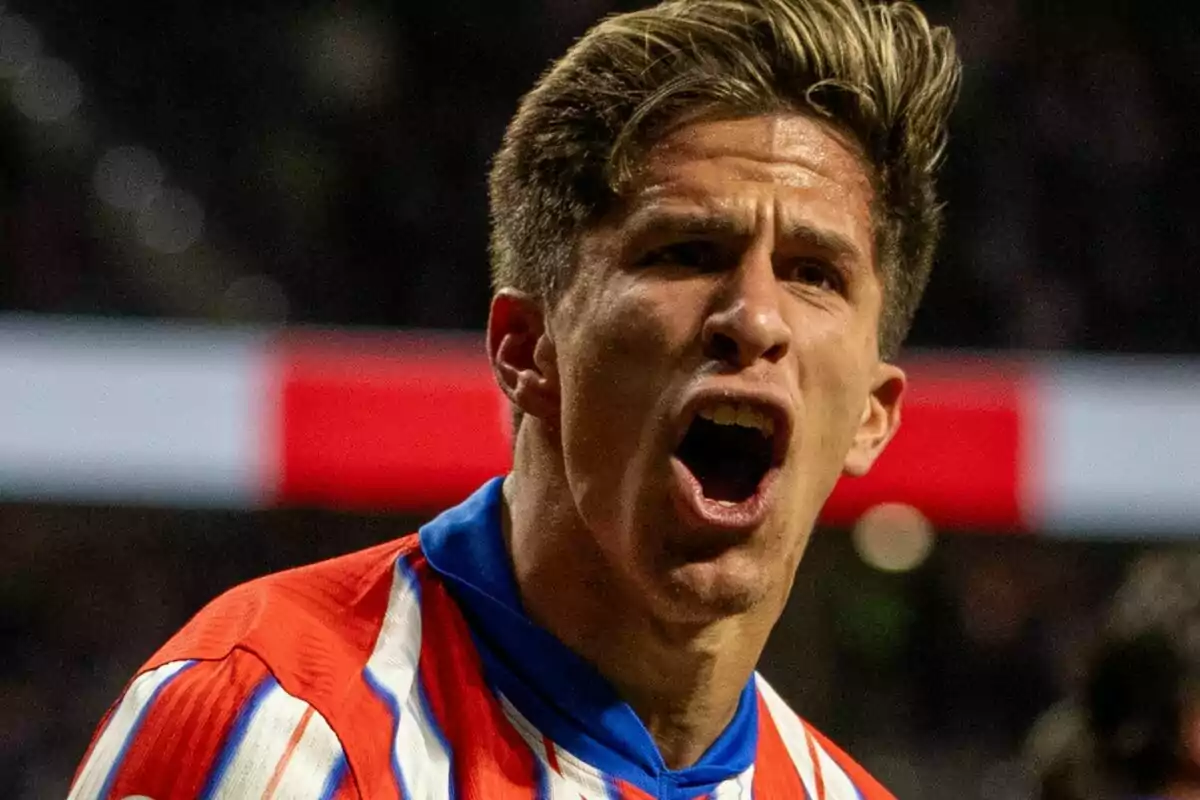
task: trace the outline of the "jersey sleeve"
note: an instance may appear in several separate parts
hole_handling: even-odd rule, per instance
[[[341,744],[323,717],[304,701],[286,692],[258,657],[237,648],[220,660],[176,660],[140,674],[132,681],[101,724],[76,775],[68,800],[105,800],[139,796],[160,800],[292,796],[345,799],[358,797]]]

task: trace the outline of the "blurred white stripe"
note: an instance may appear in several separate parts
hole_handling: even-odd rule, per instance
[[[108,501],[236,506],[259,505],[271,491],[272,386],[264,336],[166,324],[54,321],[7,317],[0,320],[0,495],[39,500]]]
[[[1034,530],[1044,527],[1068,536],[1115,535],[1200,535],[1200,371],[1192,364],[1157,358],[1060,358],[1046,362],[1038,374],[1037,411],[1029,441],[1030,505]]]

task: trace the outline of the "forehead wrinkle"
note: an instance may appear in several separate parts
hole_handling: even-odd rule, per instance
[[[641,197],[649,196],[648,202],[635,205],[623,226],[633,236],[660,229],[688,233],[722,234],[749,237],[758,232],[763,224],[768,224],[780,242],[793,241],[819,247],[841,257],[861,260],[866,256],[849,236],[840,231],[805,219],[803,214],[792,211],[786,196],[774,192],[771,197],[748,198],[716,194],[709,188],[683,181],[650,187]]]
[[[647,182],[653,186],[655,178],[666,172],[686,172],[690,166],[712,168],[716,167],[727,173],[729,177],[754,183],[767,183],[796,188],[808,188],[821,183],[836,183],[839,179],[831,174],[837,167],[835,159],[825,159],[828,163],[823,166],[808,159],[801,159],[794,154],[775,158],[765,158],[761,155],[747,151],[737,152],[737,148],[729,147],[718,153],[699,151],[688,153],[673,153],[667,157],[650,160],[646,172]]]
[[[708,188],[679,183],[653,187],[642,195],[646,202],[635,203],[622,226],[634,234],[644,231],[659,229],[748,236],[757,231],[761,202],[746,203],[745,198],[729,197],[714,193]]]

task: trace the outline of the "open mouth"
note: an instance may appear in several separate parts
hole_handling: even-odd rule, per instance
[[[755,496],[768,472],[777,464],[774,419],[763,411],[749,404],[723,402],[701,408],[692,421],[675,455],[696,479],[705,499],[732,506],[743,503]]]

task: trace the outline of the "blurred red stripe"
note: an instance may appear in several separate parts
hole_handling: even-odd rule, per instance
[[[360,509],[432,511],[460,501],[485,480],[510,468],[508,407],[493,380],[485,354],[473,338],[423,335],[290,334],[276,343],[276,363],[280,366],[281,418],[279,503]],[[863,511],[880,502],[904,502],[921,509],[936,525],[1002,531],[1023,529],[1027,522],[1021,510],[1021,447],[1027,378],[1018,364],[925,361],[909,365],[910,382],[900,432],[867,478],[842,480],[826,507],[824,517],[831,524],[851,524]]]
[[[849,524],[870,507],[883,501],[913,504],[937,525],[1004,532],[1026,530],[1028,521],[1021,507],[1022,438],[1030,419],[1023,399],[1029,396],[1028,377],[1019,365],[1007,363],[970,364],[929,361],[908,365],[909,385],[904,404],[900,431],[866,478],[842,479],[826,507],[824,517],[832,524]]]
[[[289,335],[275,344],[281,379],[281,471],[278,501],[284,504],[317,505],[359,509],[435,510],[461,501],[488,478],[505,472],[511,464],[508,430],[508,407],[494,382],[481,343],[456,337],[388,335]]]

